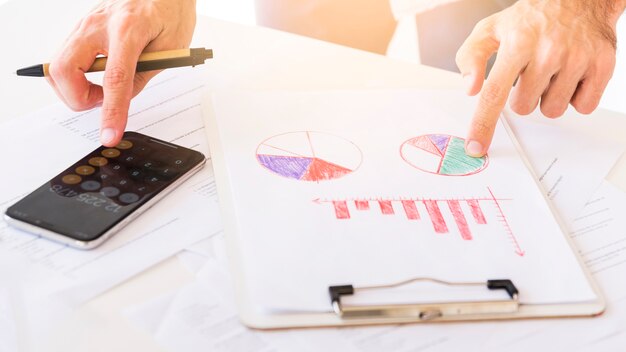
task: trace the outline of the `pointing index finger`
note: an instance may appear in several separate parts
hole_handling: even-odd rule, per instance
[[[130,103],[133,93],[133,84],[138,57],[145,46],[136,41],[131,40],[132,35],[125,35],[121,34],[111,38],[109,45],[109,54],[107,60],[103,84],[103,89],[104,95],[102,108],[101,135],[101,142],[107,146],[112,146],[117,144],[121,139],[126,125]]]
[[[492,140],[499,116],[504,108],[513,85],[524,65],[506,50],[500,50],[499,54],[480,94],[478,106],[473,117],[465,148],[468,155],[475,157],[483,156],[487,151]]]

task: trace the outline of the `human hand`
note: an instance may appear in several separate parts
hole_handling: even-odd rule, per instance
[[[531,114],[540,102],[541,111],[547,117],[553,118],[560,117],[571,103],[580,113],[589,114],[597,107],[615,66],[616,42],[615,25],[626,5],[624,0],[520,0],[514,5],[479,22],[457,53],[456,60],[467,86],[469,96],[481,93],[477,109],[474,114],[465,148],[468,155],[477,157],[486,154],[492,139],[498,119],[516,79],[517,83],[513,91],[510,103],[511,109],[521,115]],[[483,85],[487,61],[497,51],[497,57],[489,76]]]
[[[138,94],[158,71],[135,73],[138,57],[144,51],[156,51],[185,48],[189,46],[195,25],[195,0],[105,0],[87,15],[76,27],[64,44],[58,55],[50,63],[48,80],[61,100],[74,110],[86,110],[102,105],[100,136],[101,143],[106,146],[115,146],[121,139],[126,125],[131,98]],[[102,87],[87,80],[85,73],[100,53],[108,57]]]

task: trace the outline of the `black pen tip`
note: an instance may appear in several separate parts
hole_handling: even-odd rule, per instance
[[[35,65],[33,66],[32,66],[16,70],[16,74],[19,76],[41,77],[45,76],[44,75],[44,72],[43,65]]]

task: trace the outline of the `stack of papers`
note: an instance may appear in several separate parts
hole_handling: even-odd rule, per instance
[[[607,350],[626,341],[626,286],[618,279],[626,275],[626,221],[622,215],[626,206],[626,196],[618,189],[602,181],[624,149],[624,145],[609,143],[592,134],[567,133],[536,118],[513,121],[513,128],[553,204],[566,221],[585,261],[606,295],[609,305],[604,317],[588,319],[462,324],[396,326],[268,332],[251,331],[239,323],[232,296],[230,278],[226,269],[220,218],[211,164],[98,249],[82,252],[10,228],[0,222],[0,351],[12,351],[28,345],[33,339],[45,337],[46,323],[61,321],[71,311],[90,299],[175,254],[197,276],[195,281],[179,290],[126,310],[129,319],[152,335],[159,344],[171,350],[200,351],[212,350],[291,351],[345,350],[362,352],[383,350],[396,351],[503,348],[525,351],[556,344],[574,350]],[[59,105],[3,125],[0,129],[0,146],[7,151],[20,146],[19,152],[5,154],[5,162],[20,171],[3,174],[0,184],[0,211],[97,146],[99,110],[82,113],[72,112]],[[203,83],[182,69],[160,75],[132,104],[128,128],[195,149],[209,155],[200,106],[203,92]],[[51,144],[29,143],[23,141],[44,141]]]

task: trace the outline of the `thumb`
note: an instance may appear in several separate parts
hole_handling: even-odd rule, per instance
[[[490,58],[499,48],[499,42],[494,33],[492,22],[489,17],[479,22],[474,28],[472,32],[464,42],[457,52],[456,57],[456,63],[463,77],[467,94],[473,96],[479,93],[481,90],[485,76],[487,63]]]

